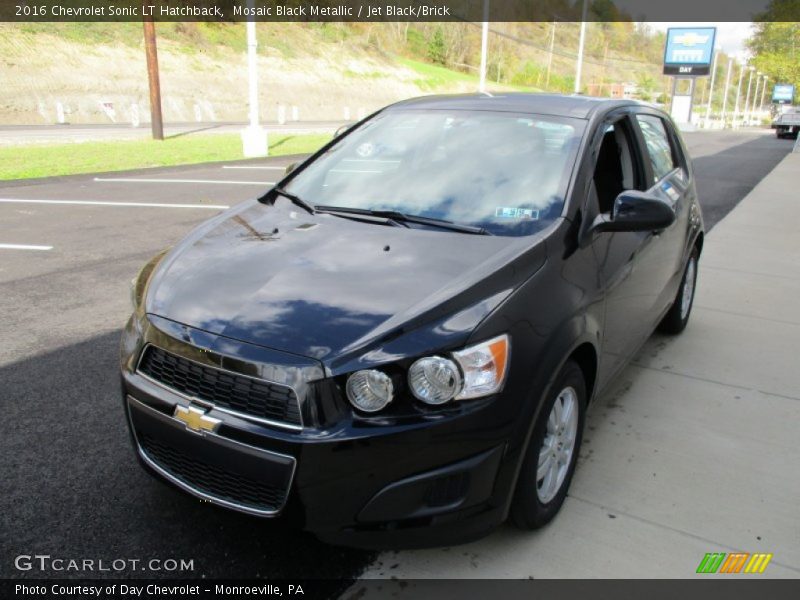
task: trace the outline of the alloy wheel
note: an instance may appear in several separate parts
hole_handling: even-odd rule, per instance
[[[694,256],[692,256],[687,265],[684,280],[684,284],[681,299],[681,319],[686,320],[692,304],[695,286],[696,274],[696,260]]]
[[[570,466],[575,447],[578,425],[578,403],[576,390],[571,387],[566,387],[558,395],[554,403],[547,421],[547,427],[545,437],[539,453],[536,482],[538,499],[544,504],[548,503],[557,495],[563,484]]]

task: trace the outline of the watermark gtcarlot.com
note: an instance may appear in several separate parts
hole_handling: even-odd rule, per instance
[[[145,572],[194,572],[194,559],[156,558],[143,559],[137,558],[79,558],[57,557],[46,554],[22,554],[15,557],[14,565],[17,570],[22,571],[41,573],[49,572],[58,573],[67,572],[76,573],[112,573],[132,571]]]

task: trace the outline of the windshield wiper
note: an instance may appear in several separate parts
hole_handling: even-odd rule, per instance
[[[480,235],[494,235],[482,228],[463,224],[455,223],[447,220],[408,214],[397,211],[389,210],[377,210],[357,208],[322,205],[317,205],[315,208],[316,212],[347,213],[385,218],[400,223],[412,223],[425,225],[464,233]]]
[[[338,207],[322,206],[315,206],[316,213],[324,213],[350,220],[354,220],[362,222],[385,224],[397,227],[409,228],[410,226],[404,221],[399,221],[393,218],[380,215],[376,215],[367,210],[352,209],[347,209]]]
[[[268,201],[272,205],[276,196],[279,195],[288,199],[296,205],[302,208],[311,214],[315,214],[315,207],[303,199],[279,186],[275,186],[265,196],[259,199],[261,201]]]

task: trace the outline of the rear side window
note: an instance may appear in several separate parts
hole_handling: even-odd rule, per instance
[[[648,115],[635,115],[644,138],[653,172],[654,181],[651,183],[656,183],[678,166],[675,162],[663,120],[657,117]]]

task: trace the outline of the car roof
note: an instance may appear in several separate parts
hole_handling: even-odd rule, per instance
[[[587,119],[591,118],[594,114],[625,106],[650,106],[634,100],[601,98],[579,95],[567,95],[536,93],[501,93],[497,94],[478,93],[474,94],[444,95],[425,96],[402,101],[392,105],[388,109],[468,110],[481,110],[503,112],[515,112]]]

